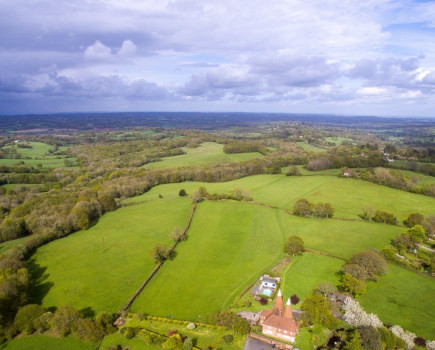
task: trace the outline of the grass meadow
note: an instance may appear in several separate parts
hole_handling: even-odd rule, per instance
[[[390,264],[388,273],[380,278],[378,282],[367,282],[367,292],[363,295],[359,297],[359,301],[366,311],[377,314],[384,323],[389,323],[393,325],[398,324],[404,328],[426,338],[432,339],[435,338],[435,326],[434,322],[435,306],[435,284],[433,279],[429,277],[420,275],[397,266]]]
[[[286,270],[283,276],[281,287],[283,295],[286,299],[294,294],[296,294],[300,299],[302,301],[309,295],[313,293],[313,291],[319,283],[328,281],[336,287],[339,283],[339,277],[338,273],[341,269],[344,262],[341,260],[325,256],[307,252],[305,252],[302,256],[298,256],[292,259],[290,266]]]
[[[391,238],[395,236],[395,228],[384,225],[361,222],[299,218],[286,214],[279,210],[246,203],[234,202],[216,202],[206,201],[199,205],[190,230],[188,240],[180,245],[175,260],[167,262],[131,307],[134,312],[142,312],[165,317],[172,315],[176,318],[187,319],[200,319],[199,315],[203,315],[226,308],[255,280],[283,257],[282,247],[287,237],[291,235],[297,235],[303,238],[306,247],[349,258],[354,253],[371,247],[382,248],[388,245]],[[314,264],[320,269],[322,264],[331,271],[342,265],[342,261],[308,254],[311,260],[300,263],[300,266]],[[312,281],[308,281],[309,285],[316,283],[318,277],[313,276]],[[305,292],[310,287],[304,287]]]
[[[202,316],[221,310],[230,305],[263,271],[272,266],[282,258],[283,233],[276,218],[277,212],[271,209],[235,202],[207,202],[199,205],[190,229],[188,239],[179,246],[177,257],[172,261],[167,262],[141,294],[132,306],[132,312],[142,312],[165,317],[172,315],[174,318],[200,320]]]
[[[314,145],[303,142],[297,142],[296,144],[302,148],[307,151],[313,152],[315,153],[326,152],[326,149],[324,148],[318,147]]]
[[[157,243],[173,244],[167,236],[175,226],[184,227],[187,221],[192,204],[187,198],[177,198],[150,202],[124,208],[105,214],[96,225],[88,229],[50,243],[38,249],[29,263],[29,267],[37,274],[41,275],[40,283],[34,290],[33,302],[41,302],[44,307],[58,306],[70,304],[80,309],[89,308],[95,312],[102,311],[114,312],[119,310],[155,266],[150,253],[153,246]]]
[[[60,350],[58,349],[67,350],[93,350],[97,347],[95,343],[88,342],[84,342],[77,340],[71,336],[64,338],[56,338],[48,336],[33,336],[29,337],[23,337],[17,338],[0,345],[0,350]]]
[[[13,240],[8,241],[0,243],[0,253],[4,253],[5,252],[11,248],[15,246],[17,246],[23,243],[30,238],[32,237],[30,236],[26,236],[28,237],[24,237]]]
[[[227,154],[223,152],[223,145],[212,142],[206,142],[195,148],[182,147],[186,154],[163,158],[161,161],[147,164],[142,167],[149,169],[162,169],[183,167],[196,166],[205,166],[218,163],[239,162],[249,160],[255,158],[261,158],[263,155],[257,152],[247,153]]]
[[[155,187],[143,195],[127,200],[134,202],[155,198],[160,194],[164,196],[174,197],[178,196],[178,191],[183,188],[190,194],[197,190],[199,186],[205,186],[210,193],[219,192],[229,192],[237,188],[242,188],[250,191],[254,201],[266,203],[290,210],[298,199],[305,198],[312,202],[329,202],[336,208],[335,217],[340,218],[346,218],[359,219],[358,215],[364,206],[370,206],[376,210],[383,210],[393,213],[401,223],[409,214],[418,212],[426,216],[432,214],[435,203],[434,198],[422,195],[407,192],[355,179],[348,179],[331,176],[307,176],[289,177],[282,175],[257,175],[223,183],[211,183],[189,182],[163,185]]]
[[[11,166],[17,163],[22,162],[27,165],[35,166],[36,168],[40,164],[44,168],[61,168],[65,167],[65,160],[68,160],[74,162],[77,160],[72,157],[66,157],[63,155],[49,155],[47,152],[51,150],[54,150],[54,146],[45,143],[37,142],[28,142],[27,144],[32,146],[32,148],[16,148],[18,152],[23,158],[23,159],[0,159],[0,165],[6,165]],[[59,147],[60,150],[65,150],[69,147]],[[31,159],[24,159],[29,158]]]

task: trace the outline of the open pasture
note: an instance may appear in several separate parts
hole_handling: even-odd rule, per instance
[[[294,294],[296,294],[302,302],[308,295],[312,294],[317,285],[322,282],[329,282],[336,286],[339,284],[339,277],[338,273],[341,269],[344,261],[326,256],[305,252],[302,256],[298,256],[292,259],[291,265],[285,270],[281,287],[284,297],[287,298]]]
[[[0,350],[56,350],[60,349],[65,350],[94,350],[97,344],[90,342],[85,342],[77,340],[71,336],[64,338],[58,338],[47,336],[32,336],[30,337],[25,337],[17,338],[0,345]]]
[[[56,155],[47,153],[51,150],[54,150],[54,146],[45,143],[37,142],[23,142],[23,144],[29,145],[33,148],[19,148],[18,146],[14,146],[19,154],[24,158],[20,159],[15,159],[8,158],[0,159],[0,165],[6,165],[11,166],[17,163],[22,162],[27,165],[35,166],[36,167],[40,165],[45,168],[60,168],[65,167],[65,159],[75,163],[76,159],[72,157],[67,157],[64,155]],[[59,147],[59,150],[65,151],[69,147]],[[7,146],[4,148],[9,148],[13,146]]]
[[[168,236],[175,226],[185,227],[192,204],[187,198],[176,198],[145,203],[120,209],[103,216],[95,226],[50,243],[38,249],[29,263],[29,267],[38,274],[42,275],[40,284],[35,288],[34,302],[42,302],[42,306],[49,307],[70,304],[80,309],[89,308],[97,312],[101,311],[114,312],[119,310],[155,266],[150,252],[155,244],[160,243],[172,244]]]
[[[199,205],[190,229],[187,240],[179,245],[177,257],[172,261],[167,262],[141,294],[132,306],[133,312],[144,312],[165,317],[171,315],[179,319],[201,320],[201,316],[222,310],[228,306],[263,272],[280,260],[283,256],[282,245],[284,241],[284,233],[276,219],[277,211],[270,209],[238,202],[207,202]]]
[[[178,254],[174,261],[167,262],[141,294],[132,306],[133,312],[142,312],[165,317],[172,315],[176,318],[198,320],[200,315],[204,315],[221,310],[228,306],[255,280],[283,257],[283,244],[289,235],[298,235],[304,239],[306,247],[349,258],[354,253],[371,247],[383,248],[395,234],[394,229],[386,225],[379,225],[362,222],[300,218],[286,214],[279,210],[247,203],[235,202],[216,202],[206,201],[199,205],[190,230],[188,240],[178,247]],[[333,260],[330,270],[343,263],[338,260],[337,265]],[[317,261],[317,257],[310,257],[320,266],[322,261]]]
[[[161,169],[196,166],[205,166],[218,163],[239,162],[262,157],[262,154],[257,152],[247,153],[227,154],[223,152],[223,145],[212,142],[206,142],[195,148],[182,147],[186,154],[163,158],[161,161],[147,164],[142,167],[149,169]]]
[[[131,201],[139,201],[157,198],[160,193],[165,197],[178,197],[178,191],[183,188],[190,194],[197,190],[199,186],[205,186],[209,193],[220,192],[229,192],[237,188],[249,190],[254,200],[260,202],[274,205],[287,210],[292,210],[294,204],[298,199],[305,198],[312,202],[330,202],[336,209],[335,218],[344,218],[359,219],[358,215],[364,206],[369,206],[376,210],[388,211],[394,214],[401,223],[409,214],[418,212],[426,216],[434,213],[435,199],[427,196],[407,192],[355,179],[348,179],[331,176],[305,176],[289,177],[282,175],[257,175],[223,183],[211,183],[189,182],[163,185],[155,187],[143,195],[127,200]]]
[[[435,328],[433,316],[435,313],[435,284],[434,279],[426,276],[422,276],[397,266],[390,264],[388,273],[380,278],[378,282],[367,282],[367,292],[359,297],[359,301],[366,311],[377,314],[384,323],[397,324],[408,330],[428,339],[435,339]]]

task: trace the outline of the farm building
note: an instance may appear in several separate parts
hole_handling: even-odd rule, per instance
[[[260,317],[260,323],[262,326],[262,330],[263,334],[272,336],[276,338],[282,339],[286,341],[294,342],[297,334],[299,330],[299,324],[293,317],[291,307],[290,298],[284,307],[281,291],[279,291],[275,303],[274,307],[270,310],[266,310],[261,312]]]

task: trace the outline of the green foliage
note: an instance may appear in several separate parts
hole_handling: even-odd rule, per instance
[[[95,342],[101,339],[105,332],[102,326],[97,322],[89,318],[85,318],[80,320],[76,328],[72,330],[73,336],[80,340],[86,341],[90,341]]]
[[[308,200],[304,199],[301,199],[297,200],[293,207],[293,212],[295,215],[302,216],[310,216],[313,210],[313,204],[311,204]]]
[[[412,227],[416,225],[420,225],[422,224],[424,220],[424,216],[422,214],[416,213],[412,213],[414,214],[410,214],[407,219],[403,221],[403,224],[406,226],[411,228]]]
[[[187,194],[185,190],[183,189],[182,188],[179,192],[179,196],[182,197],[187,196]]]
[[[55,313],[51,321],[53,330],[57,332],[60,336],[64,337],[69,334],[73,332],[78,331],[77,330],[82,319],[82,314],[78,310],[73,307],[69,305],[65,305],[58,308]]]
[[[151,254],[156,264],[157,263],[161,263],[167,259],[169,258],[171,248],[163,244],[159,243],[152,248]]]
[[[304,310],[303,319],[310,324],[320,324],[328,328],[333,328],[336,324],[336,320],[331,313],[331,312],[328,300],[324,296],[318,295],[309,295],[303,302],[301,306],[301,310]]]
[[[416,225],[407,230],[407,234],[409,235],[414,242],[422,242],[426,237],[426,228],[421,225]]]
[[[350,293],[354,296],[365,293],[366,289],[364,281],[358,279],[347,273],[345,273],[341,279],[340,288],[344,291],[348,293]]]
[[[346,341],[343,347],[343,350],[363,350],[363,348],[361,344],[361,339],[362,341],[360,334],[355,330],[353,330],[349,332],[347,336]]]
[[[375,215],[373,216],[372,220],[376,222],[386,223],[389,224],[396,225],[398,221],[396,217],[391,213],[390,213],[383,211],[376,211]]]
[[[396,337],[391,331],[384,327],[380,328],[378,328],[378,332],[380,333],[382,343],[385,345],[386,349],[393,350],[395,349],[396,345]]]
[[[326,218],[332,218],[334,214],[335,210],[330,203],[316,203],[314,207],[313,217]]]
[[[362,281],[364,281],[369,277],[368,273],[364,267],[363,267],[358,264],[349,264],[351,263],[343,265],[342,269],[344,273],[348,274]]]
[[[290,166],[288,172],[287,170],[286,176],[300,176],[302,175],[300,170],[298,166],[292,165],[294,166]]]
[[[359,266],[365,270],[369,278],[374,278],[378,275],[384,275],[388,272],[388,267],[384,258],[381,253],[374,249],[369,249],[371,250],[364,251],[356,254],[349,260],[349,264],[354,264]]]
[[[231,334],[227,334],[223,336],[222,339],[227,343],[232,343],[234,340],[234,336]]]
[[[288,237],[287,241],[284,247],[284,252],[292,256],[301,255],[304,251],[304,243],[302,239],[300,237],[296,236],[292,236]]]
[[[381,350],[382,348],[381,337],[377,329],[373,327],[361,327],[357,329],[361,337],[361,343],[364,350]]]
[[[32,333],[39,327],[35,326],[36,320],[46,312],[46,311],[42,306],[34,304],[29,304],[19,309],[15,317],[14,324],[15,328],[21,332],[28,334]]]

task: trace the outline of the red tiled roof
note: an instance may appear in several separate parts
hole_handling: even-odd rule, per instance
[[[276,315],[271,315],[265,319],[263,323],[263,325],[268,326],[279,329],[289,331],[295,333],[297,332],[298,326],[297,322],[295,320],[286,318]]]

